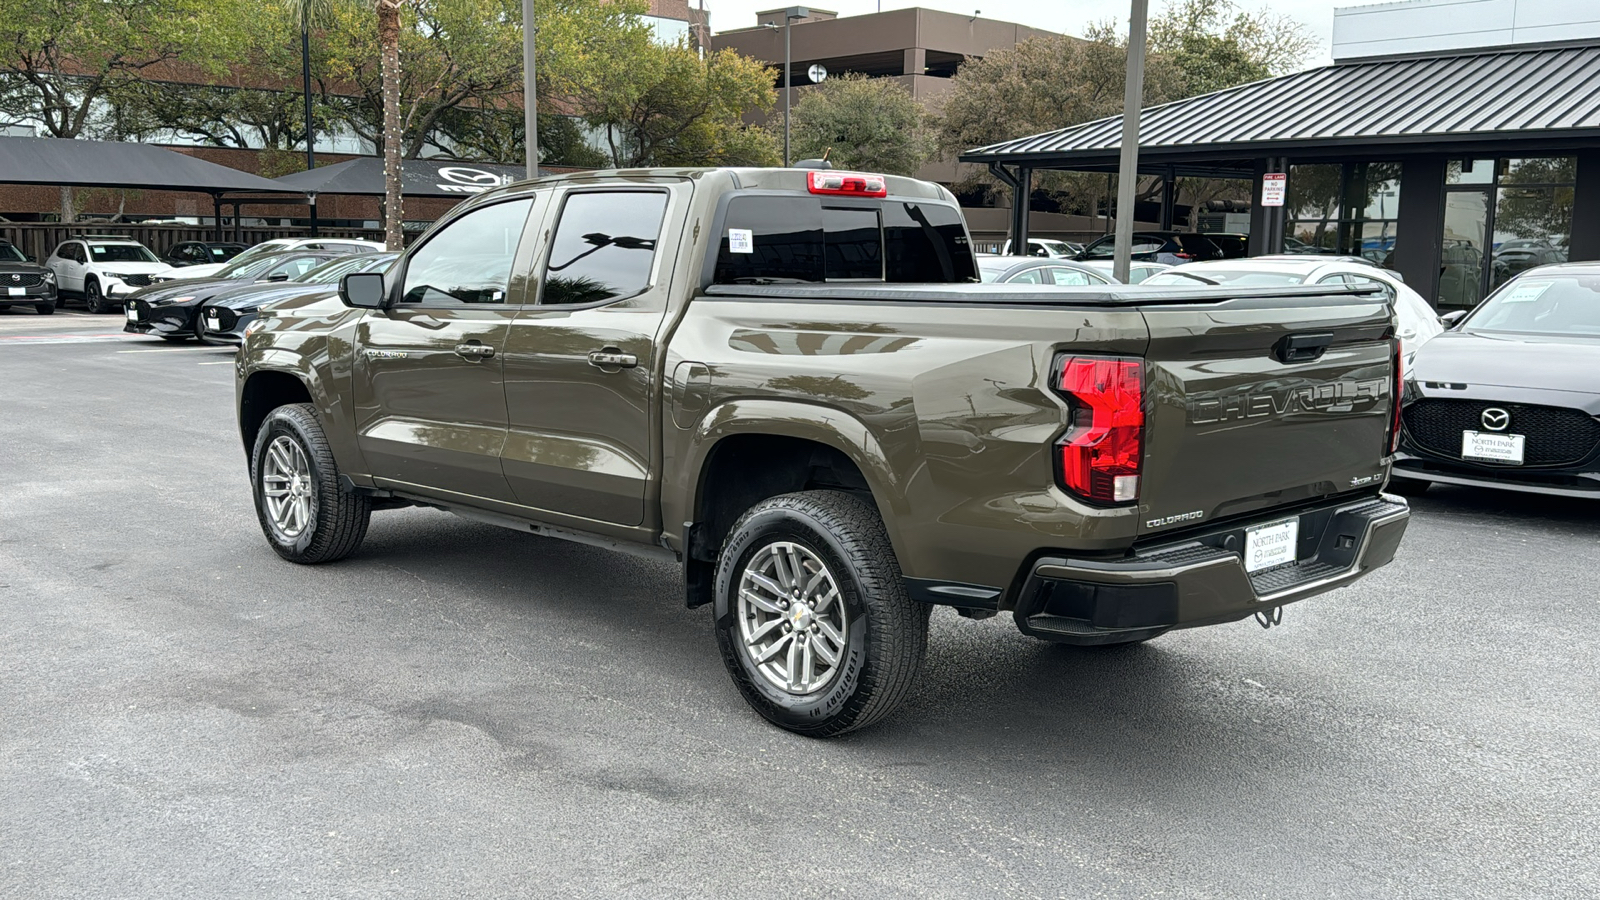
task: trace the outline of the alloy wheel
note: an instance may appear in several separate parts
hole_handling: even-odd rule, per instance
[[[746,563],[738,586],[738,612],[742,650],[752,665],[770,685],[794,695],[812,694],[828,686],[840,669],[847,645],[849,625],[837,582],[822,559],[800,543],[777,540],[758,549]]]
[[[312,526],[316,497],[315,486],[306,455],[298,443],[289,437],[280,435],[271,442],[262,461],[261,488],[270,522],[281,538],[292,542]]]

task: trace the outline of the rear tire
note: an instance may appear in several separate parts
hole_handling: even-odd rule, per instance
[[[1425,494],[1431,486],[1432,482],[1424,480],[1401,477],[1392,477],[1387,487],[1387,492],[1406,497],[1419,497]]]
[[[35,304],[35,309],[38,314],[43,315],[52,315],[56,310],[57,305],[55,301],[48,301]]]
[[[338,481],[338,469],[312,404],[292,404],[274,408],[263,423],[251,455],[250,475],[258,520],[269,543],[280,556],[294,563],[313,564],[337,561],[353,554],[363,541],[370,519],[371,499],[341,491]]]
[[[760,503],[741,516],[722,548],[717,569],[714,625],[723,660],[740,693],[759,714],[780,727],[805,736],[832,737],[875,723],[891,713],[908,694],[925,655],[930,607],[910,599],[884,526],[871,502],[843,492],[810,491],[776,496]]]
[[[94,314],[102,314],[112,311],[106,303],[98,280],[91,277],[85,281],[84,295],[87,311]]]

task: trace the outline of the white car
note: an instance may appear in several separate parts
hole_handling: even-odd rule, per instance
[[[1166,263],[1132,260],[1130,264],[1128,284],[1139,284],[1156,274],[1174,268]],[[1109,276],[1114,273],[1114,260],[1086,260],[1082,264],[1103,272]]]
[[[1260,257],[1186,263],[1147,278],[1143,285],[1192,285],[1197,282],[1249,286],[1350,283],[1379,285],[1385,291],[1398,316],[1398,329],[1407,368],[1418,347],[1445,329],[1436,312],[1423,298],[1405,284],[1399,275],[1358,257],[1334,257],[1298,254],[1286,254]]]
[[[1083,249],[1083,245],[1059,240],[1042,238],[1028,238],[1028,255],[1036,257],[1061,258],[1070,259],[1075,258]],[[1010,255],[1011,241],[1007,239],[998,255]]]
[[[90,312],[97,313],[111,312],[121,305],[126,295],[151,284],[155,277],[172,269],[170,265],[159,260],[148,248],[136,241],[122,237],[89,235],[64,240],[45,261],[45,265],[56,277],[58,292],[82,295]]]
[[[162,281],[182,280],[211,277],[224,266],[270,254],[293,250],[310,250],[333,249],[357,253],[364,252],[380,252],[385,249],[384,245],[376,242],[352,238],[306,238],[302,239],[273,239],[253,246],[226,262],[213,264],[204,264],[175,268],[157,280]]]

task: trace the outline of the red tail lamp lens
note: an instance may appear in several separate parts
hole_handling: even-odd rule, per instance
[[[814,194],[859,196],[868,197],[885,197],[887,193],[886,178],[882,175],[828,170],[814,171],[808,172],[808,184],[810,192]]]
[[[1062,486],[1081,497],[1099,504],[1131,503],[1138,499],[1144,420],[1142,405],[1143,369],[1141,360],[1079,357],[1068,357],[1060,364],[1059,392],[1072,403],[1071,426],[1059,444]]]

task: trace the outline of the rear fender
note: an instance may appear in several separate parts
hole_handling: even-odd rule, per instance
[[[663,522],[670,534],[694,519],[701,491],[714,488],[701,484],[709,456],[719,442],[737,435],[762,435],[795,438],[814,442],[836,449],[852,461],[865,479],[897,555],[901,556],[902,541],[897,526],[905,507],[905,487],[892,469],[878,440],[864,422],[836,408],[786,400],[764,399],[740,399],[717,405],[698,421],[685,453],[682,465],[677,468],[677,482],[671,491],[663,490]]]

